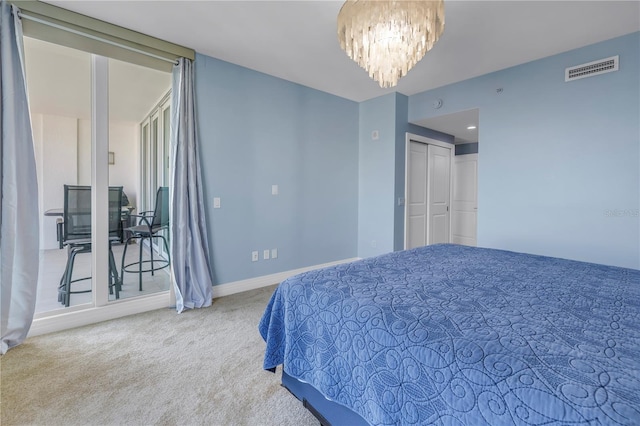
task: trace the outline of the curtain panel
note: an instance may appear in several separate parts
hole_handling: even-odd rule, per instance
[[[176,299],[176,309],[179,313],[186,309],[209,307],[212,302],[212,281],[205,214],[204,209],[196,126],[195,105],[194,70],[192,61],[182,57],[173,68],[171,134],[171,156],[173,163],[171,184],[171,257],[173,265]]]
[[[25,76],[22,27],[17,8],[3,0],[0,4],[0,98],[1,167],[0,242],[1,257],[0,268],[1,290],[1,351],[3,355],[10,348],[23,342],[32,324],[36,302],[39,258],[39,216],[36,166]]]

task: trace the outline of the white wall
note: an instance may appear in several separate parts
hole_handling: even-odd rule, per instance
[[[114,152],[115,160],[115,164],[109,166],[109,184],[112,186],[123,186],[123,190],[127,195],[131,205],[136,206],[139,182],[139,124],[134,122],[110,122],[109,131],[109,151]]]
[[[63,208],[64,199],[63,184],[77,184],[77,165],[78,127],[77,120],[73,118],[40,114],[36,114],[32,116],[34,131],[34,142],[38,167],[38,180],[41,224],[40,222],[41,249],[51,249],[59,247],[56,236],[56,217],[43,216],[48,209]]]
[[[78,154],[77,158],[78,170],[78,185],[91,185],[91,124],[90,120],[79,119],[78,122]]]
[[[109,186],[123,186],[123,190],[127,195],[131,205],[136,206],[136,197],[138,193],[139,179],[139,124],[135,122],[117,121],[110,121],[109,130],[109,151],[114,152],[115,164],[109,166]],[[91,182],[91,124],[89,120],[79,120],[78,130],[79,134],[78,155],[78,183],[89,186]]]

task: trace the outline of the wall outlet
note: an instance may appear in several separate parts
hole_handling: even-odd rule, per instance
[[[268,260],[270,257],[270,249],[269,251],[268,249],[263,251],[263,258],[264,260]]]
[[[371,139],[374,140],[378,140],[379,138],[379,131],[377,130],[373,130],[375,131],[372,131],[371,135]]]
[[[376,248],[377,247],[377,243],[376,240],[372,240],[371,242],[371,246],[372,248]]]
[[[258,251],[252,251],[252,261],[255,262],[259,260],[259,255]]]
[[[219,197],[214,197],[213,202],[213,208],[216,209],[220,208],[221,206],[221,201]]]
[[[279,193],[279,188],[277,184],[273,184],[275,185],[272,185],[272,189],[271,191],[272,195],[278,195]]]
[[[276,259],[278,256],[278,252],[277,248],[273,248],[275,249],[271,249],[271,257],[272,259]]]

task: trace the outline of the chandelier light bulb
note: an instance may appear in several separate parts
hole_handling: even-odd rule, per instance
[[[432,48],[444,30],[444,0],[418,1],[356,0],[347,0],[343,5],[338,15],[337,30],[340,45],[349,57],[368,72],[369,76],[384,88],[396,86],[399,80]]]

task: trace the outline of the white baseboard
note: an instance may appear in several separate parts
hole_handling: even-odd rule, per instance
[[[303,268],[272,274],[244,280],[236,281],[219,285],[215,285],[213,288],[213,297],[216,298],[273,285],[278,284],[287,278],[292,276],[298,274],[316,269],[347,263],[352,261],[359,260],[359,258],[351,258]]]
[[[55,332],[113,319],[135,314],[169,307],[171,303],[168,290],[167,291],[143,297],[138,297],[130,299],[123,299],[105,306],[73,310],[41,317],[34,320],[28,334],[29,337]]]
[[[31,337],[64,330],[145,312],[153,310],[167,308],[176,303],[171,300],[168,291],[147,296],[128,299],[123,299],[105,306],[85,309],[77,308],[65,309],[62,313],[43,316],[34,319],[27,337]],[[219,285],[213,287],[213,297],[217,298],[272,285],[278,284],[290,276],[316,269],[332,266],[353,261],[360,258],[353,258],[273,274]]]

